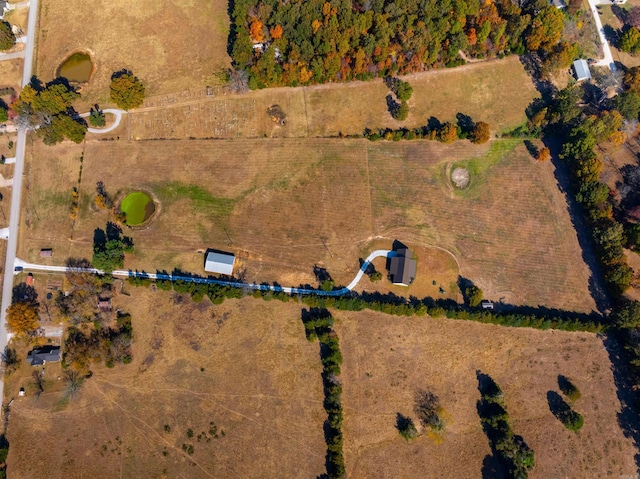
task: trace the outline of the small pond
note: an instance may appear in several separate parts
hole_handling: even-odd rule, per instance
[[[155,205],[153,200],[147,193],[140,191],[136,191],[128,194],[122,201],[120,207],[121,211],[125,213],[126,217],[126,224],[133,226],[142,224],[152,216],[155,211]]]
[[[89,54],[81,52],[76,52],[67,58],[59,67],[57,73],[57,77],[64,77],[71,82],[84,83],[89,81],[93,67],[93,63]]]

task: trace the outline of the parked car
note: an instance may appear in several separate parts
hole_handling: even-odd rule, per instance
[[[21,266],[15,266],[14,269],[14,271],[19,272],[24,270],[25,269]]]

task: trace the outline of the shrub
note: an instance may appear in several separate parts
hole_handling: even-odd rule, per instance
[[[106,119],[104,114],[102,111],[92,108],[90,114],[89,118],[89,122],[92,127],[100,128],[106,126]]]
[[[111,90],[110,99],[120,108],[127,110],[141,106],[145,97],[145,88],[141,81],[128,70],[123,70],[113,74],[111,81]]]
[[[376,282],[381,280],[382,278],[383,277],[381,272],[377,271],[374,271],[369,277],[370,281],[372,282]]]
[[[393,115],[396,120],[403,121],[407,119],[409,111],[409,109],[408,105],[406,101],[402,101],[395,109],[394,111],[394,115]]]
[[[581,393],[579,389],[566,377],[561,374],[558,378],[559,387],[562,392],[570,401],[574,402],[581,398]]]
[[[582,415],[577,412],[570,409],[564,414],[560,418],[564,426],[571,431],[576,432],[582,428],[584,424],[584,419]]]
[[[470,135],[470,139],[473,143],[480,144],[486,143],[490,138],[490,126],[485,122],[480,121],[475,124],[473,129]]]
[[[396,428],[398,429],[399,433],[405,440],[410,441],[418,437],[418,432],[416,427],[412,419],[404,416],[398,413],[396,420]]]
[[[407,82],[399,80],[397,87],[395,91],[397,98],[403,103],[407,102],[411,98],[413,91],[412,86]]]
[[[466,304],[470,307],[475,307],[479,306],[481,302],[483,297],[483,293],[481,289],[475,285],[471,285],[465,289],[464,297]]]

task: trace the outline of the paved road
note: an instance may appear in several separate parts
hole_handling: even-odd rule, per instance
[[[9,228],[9,235],[5,263],[1,305],[0,310],[0,352],[3,352],[7,344],[6,312],[11,304],[12,298],[13,276],[15,256],[16,255],[20,212],[23,174],[27,132],[21,129],[18,133],[16,144],[16,161],[14,169],[14,180],[12,192]],[[35,41],[36,22],[38,13],[38,0],[31,0],[28,19],[27,34],[22,80],[21,84],[24,86],[30,82],[32,75],[34,45]],[[3,398],[3,381],[0,376],[0,402]]]
[[[597,29],[603,49],[604,54],[604,58],[596,63],[596,65],[608,67],[612,72],[616,72],[613,56],[607,39],[605,35],[601,19],[597,9],[596,5],[600,4],[599,0],[589,0],[590,9],[594,17]]]
[[[106,128],[88,128],[88,132],[96,134],[102,134],[110,132],[117,128],[120,124],[122,117],[122,115],[127,113],[126,111],[117,109],[105,109],[101,111],[104,113],[109,113],[115,115],[116,119],[114,123],[110,126]],[[90,112],[80,114],[80,117],[85,118],[90,116]]]
[[[270,285],[229,281],[207,278],[177,275],[171,275],[159,273],[152,273],[136,272],[125,270],[115,270],[111,274],[118,277],[138,277],[152,279],[169,280],[173,281],[182,280],[186,282],[192,282],[206,284],[213,284],[247,289],[267,291],[282,292],[290,294],[315,294],[323,296],[341,296],[350,292],[358,283],[371,263],[372,260],[379,257],[390,257],[394,255],[394,252],[389,250],[376,250],[369,255],[363,263],[355,277],[348,286],[337,290],[327,291],[316,289],[274,286]],[[68,267],[41,265],[26,262],[16,257],[15,262],[15,266],[19,266],[26,270],[65,273],[71,270]],[[79,271],[94,274],[104,274],[104,271],[93,268],[86,268]]]

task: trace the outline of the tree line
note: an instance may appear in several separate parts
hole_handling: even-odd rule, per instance
[[[455,66],[464,62],[458,52],[477,58],[515,53],[536,52],[544,58],[556,56],[571,46],[559,43],[564,27],[564,14],[544,0],[526,0],[519,2],[504,0],[485,2],[476,0],[313,0],[284,2],[279,0],[237,0],[232,3],[230,42],[234,68],[248,72],[249,87],[253,89],[266,87],[367,79],[415,72],[439,66]]]
[[[539,329],[555,329],[569,331],[581,331],[600,332],[606,329],[601,317],[597,315],[589,315],[564,311],[527,308],[514,309],[510,311],[486,310],[475,307],[468,307],[450,300],[427,298],[420,299],[413,297],[408,299],[391,294],[359,294],[354,292],[341,296],[322,296],[317,294],[291,295],[282,291],[273,291],[266,288],[270,285],[264,284],[265,290],[252,290],[247,288],[205,283],[203,278],[194,275],[188,276],[181,272],[180,277],[173,281],[168,279],[152,280],[143,272],[134,274],[127,279],[131,285],[148,287],[153,283],[160,289],[190,295],[193,300],[202,301],[206,295],[213,304],[221,304],[227,299],[239,299],[248,295],[268,301],[275,300],[286,302],[293,300],[298,301],[312,308],[331,309],[354,311],[371,310],[398,316],[420,316],[443,317],[516,327],[529,327]],[[166,271],[158,273],[171,276]]]
[[[339,379],[340,373],[340,366],[343,360],[340,349],[338,336],[333,328],[334,319],[328,310],[319,308],[302,309],[302,319],[305,329],[305,333],[308,341],[312,342],[317,339],[320,344],[320,356],[323,368],[322,374],[324,394],[325,398],[323,403],[327,416],[324,429],[327,448],[326,459],[327,479],[342,479],[346,475],[343,453],[343,439],[342,430],[343,414],[341,401],[342,387]]]

